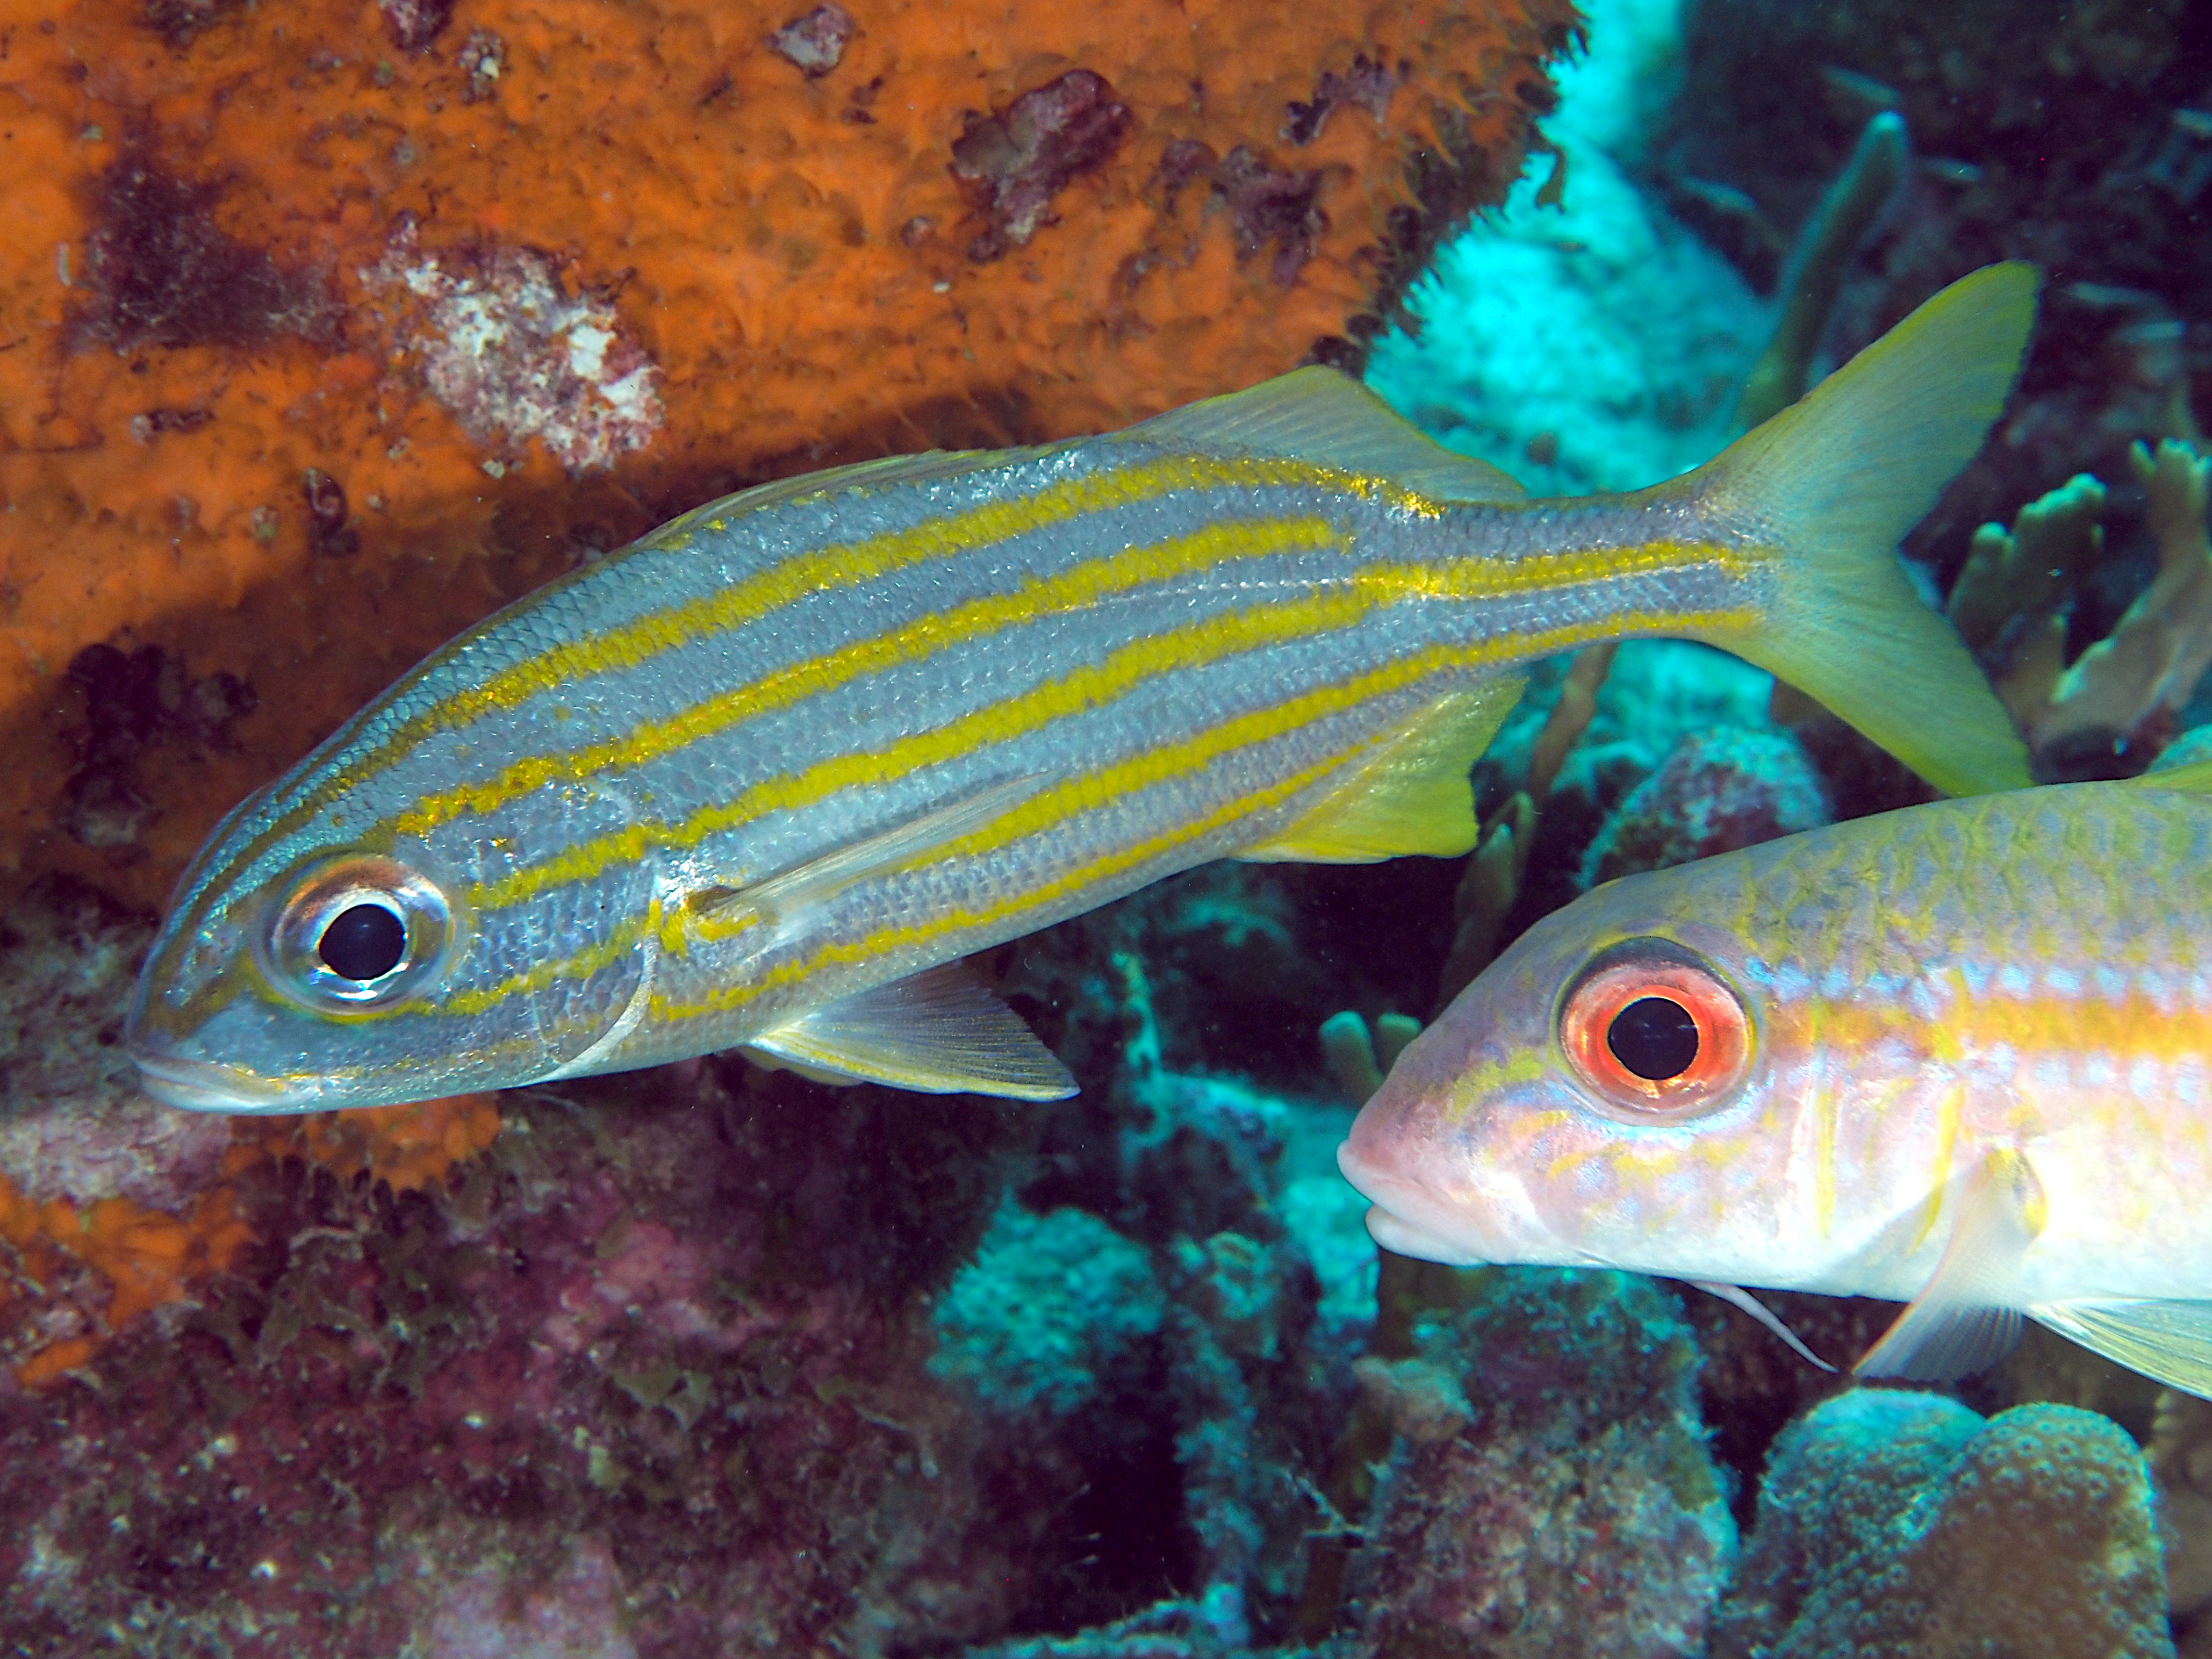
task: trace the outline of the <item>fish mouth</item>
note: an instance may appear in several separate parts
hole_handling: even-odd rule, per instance
[[[1473,1218],[1445,1213],[1446,1208],[1419,1184],[1392,1175],[1368,1160],[1359,1150],[1356,1137],[1340,1144],[1337,1153],[1338,1167],[1348,1182],[1371,1203],[1365,1218],[1370,1236],[1378,1246],[1395,1255],[1457,1267],[1483,1266],[1500,1258],[1469,1236]]]
[[[139,1071],[143,1091],[163,1105],[196,1111],[235,1113],[265,1113],[304,1109],[295,1090],[234,1066],[141,1053],[131,1057]]]

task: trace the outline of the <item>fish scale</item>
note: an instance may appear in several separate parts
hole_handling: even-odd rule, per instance
[[[1532,659],[1601,640],[1665,635],[1705,639],[1790,675],[1952,788],[1983,788],[2025,777],[2021,746],[1954,635],[1911,593],[1891,550],[2002,404],[2033,313],[2033,274],[1999,266],[1942,296],[1809,399],[1692,477],[1630,495],[1529,502],[1503,474],[1437,447],[1334,370],[1312,369],[1115,434],[1042,450],[868,463],[714,502],[493,617],[427,661],[222,827],[187,874],[147,968],[129,1039],[152,1088],[181,1104],[300,1110],[580,1075],[738,1046],[830,1077],[1040,1096],[1066,1092],[1067,1076],[1008,1012],[947,964],[1216,857],[1352,859],[1465,853],[1475,836],[1468,769],[1513,703]],[[399,917],[404,947],[381,962],[324,944],[336,896]],[[1869,649],[1898,659],[1870,677]]]

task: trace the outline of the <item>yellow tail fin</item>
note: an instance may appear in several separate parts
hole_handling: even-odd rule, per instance
[[[1695,489],[1711,506],[1732,514],[1779,551],[1781,599],[1774,614],[1752,630],[1710,639],[1807,692],[1940,787],[1957,795],[2027,786],[2031,781],[2024,743],[1954,630],[1917,595],[1894,553],[1899,540],[1930,507],[1943,487],[1977,451],[2008,395],[2033,325],[2039,272],[2016,261],[1985,268],[1948,287],[1794,405],[1771,417],[1687,479],[1660,489]]]

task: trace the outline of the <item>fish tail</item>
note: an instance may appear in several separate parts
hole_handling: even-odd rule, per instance
[[[2031,782],[2026,749],[2012,722],[1958,635],[1917,593],[1896,556],[1897,544],[1978,448],[2003,405],[2024,356],[2041,276],[2034,266],[2014,261],[1982,269],[1947,288],[1802,398],[1760,425],[1684,482],[1708,507],[1749,526],[1778,553],[1778,600],[1755,624],[1706,636],[1812,696],[1939,787],[1957,795],[2022,787]]]

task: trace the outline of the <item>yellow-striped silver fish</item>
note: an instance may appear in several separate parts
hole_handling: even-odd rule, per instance
[[[1339,1152],[1343,1172],[1371,1202],[1370,1231],[1392,1251],[1441,1261],[1607,1266],[1698,1281],[1770,1320],[1736,1285],[1881,1297],[1911,1304],[1858,1367],[1863,1376],[1960,1376],[2003,1355],[2027,1316],[2172,1386],[2212,1394],[2212,763],[2131,781],[2010,792],[1869,817],[1601,887],[1532,927],[1406,1050]]]
[[[1066,1072],[956,960],[1217,857],[1354,860],[1466,852],[1475,834],[1468,770],[1518,696],[1528,660],[1601,639],[1668,635],[1709,641],[1775,670],[1954,793],[2025,782],[2021,745],[1960,643],[1912,592],[1893,548],[1982,440],[2014,375],[2033,318],[2035,273],[2006,264],[1956,283],[1800,404],[1686,478],[1629,495],[1531,501],[1504,474],[1437,447],[1349,379],[1310,368],[1103,437],[1028,450],[900,458],[769,484],[698,509],[497,614],[416,668],[289,774],[231,813],[188,872],[144,972],[128,1039],[150,1091],[177,1105],[262,1112],[369,1104],[635,1067],[734,1046],[826,1075],[1036,1098],[1069,1092]]]

